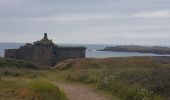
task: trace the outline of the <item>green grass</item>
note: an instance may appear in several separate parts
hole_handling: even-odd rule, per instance
[[[67,100],[67,98],[64,92],[57,87],[53,84],[49,82],[45,81],[35,81],[31,83],[30,82],[29,86],[34,92],[39,94],[42,99],[47,100],[47,99],[50,100]]]
[[[1,80],[0,83],[0,92],[6,92],[11,91],[19,87],[20,85],[21,84],[17,81],[13,80]]]
[[[37,67],[31,63],[25,61],[10,59],[0,59],[0,100],[68,100],[67,97],[63,91],[59,89],[60,88],[48,81],[50,80],[46,79],[46,81],[41,81],[44,80],[44,77],[48,77],[47,70],[43,69],[37,69]]]
[[[67,78],[66,79],[70,81],[82,82],[87,83],[97,83],[99,79],[97,74],[90,73],[89,75],[89,72],[85,71],[82,71],[73,73],[72,72],[68,73]]]
[[[33,69],[37,69],[37,67],[33,64],[30,62],[25,61],[21,60],[11,59],[6,59],[0,58],[0,67],[11,67],[22,68]]]
[[[0,77],[10,76],[13,77],[30,77],[34,78],[39,74],[37,66],[36,66],[33,64],[29,62],[20,60],[10,59],[6,59],[0,58]]]
[[[106,91],[110,92],[111,94],[116,95],[123,99],[124,100],[155,100],[156,97],[158,100],[160,100],[164,99],[163,98],[159,96],[156,95],[157,94],[153,95],[153,91],[151,91],[147,90],[140,86],[137,85],[140,85],[135,83],[133,84],[129,84],[126,82],[120,79],[117,79],[122,77],[121,75],[117,76],[113,76],[111,75],[109,76],[105,76],[103,79],[98,82],[97,86],[98,88],[103,90]],[[158,98],[159,97],[159,99]]]
[[[111,94],[116,95],[122,99],[123,100],[163,100],[170,97],[167,93],[169,93],[170,91],[170,68],[167,64],[166,68],[165,66],[160,64],[154,59],[150,57],[132,57],[130,58],[119,58],[97,59],[87,59],[71,60],[67,60],[59,64],[59,66],[58,66],[61,71],[61,68],[66,76],[67,76],[66,79],[70,81],[80,82],[88,84],[92,84],[96,86],[97,88],[110,93]]]
[[[43,81],[39,80],[40,81],[31,80],[28,82],[27,82],[23,80],[2,80],[0,83],[0,99],[13,100],[33,100],[31,99],[38,100],[68,100],[64,92],[58,88],[58,87],[51,83],[47,81]]]
[[[14,77],[22,77],[35,78],[39,75],[41,75],[39,71],[38,70],[28,69],[22,69],[16,68],[12,67],[14,68],[6,67],[7,68],[4,67],[2,68],[0,68],[0,77],[5,77],[9,76]]]
[[[33,67],[28,67],[35,65],[30,65],[23,61],[16,60],[12,60],[0,59],[0,65],[1,63],[0,71],[0,75],[2,78],[0,81],[0,97],[8,97],[7,100],[13,99],[16,100],[19,98],[31,100],[33,98],[37,98],[34,100],[43,100],[41,99],[56,100],[53,98],[59,98],[59,100],[65,100],[67,99],[64,92],[57,87],[57,86],[51,83],[64,82],[79,82],[87,84],[94,86],[98,89],[105,92],[118,97],[124,100],[169,100],[170,96],[170,65],[163,65],[159,64],[156,60],[150,57],[132,57],[130,58],[119,58],[97,59],[85,59],[67,60],[57,65],[58,69],[37,69]]]

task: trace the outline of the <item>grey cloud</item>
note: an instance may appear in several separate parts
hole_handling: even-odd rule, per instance
[[[160,38],[153,41],[162,39],[166,37],[170,38],[170,32],[169,27],[170,29],[170,24],[169,12],[164,12],[163,15],[160,11],[170,10],[170,5],[169,7],[170,1],[168,0],[0,0],[0,32],[1,38],[0,36],[1,41],[20,41],[22,42],[31,40],[31,36],[34,41],[41,36],[43,32],[49,32],[52,36],[56,42],[68,42],[67,39],[70,41],[87,43],[88,42],[92,42],[99,43],[103,42],[107,43],[107,40],[111,41],[113,38],[122,36],[122,38],[127,38],[127,40],[133,37],[136,38],[142,37],[141,40],[145,40],[144,38],[152,37],[153,39],[159,36]],[[19,39],[14,36],[19,36],[24,37]],[[153,11],[158,13],[154,14]],[[95,37],[90,37],[93,35]],[[7,37],[10,35],[11,37]],[[145,41],[149,41],[148,39]]]

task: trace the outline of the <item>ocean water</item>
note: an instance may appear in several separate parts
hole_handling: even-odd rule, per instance
[[[83,46],[87,47],[86,54],[86,58],[101,58],[116,57],[125,57],[140,56],[170,56],[170,55],[161,55],[150,53],[138,53],[122,52],[118,52],[102,51],[96,51],[102,49],[108,46],[115,46],[113,45],[104,45],[88,44],[57,44],[60,46]],[[13,49],[18,48],[23,45],[25,44],[23,43],[0,43],[0,57],[4,57],[4,50],[7,49]]]

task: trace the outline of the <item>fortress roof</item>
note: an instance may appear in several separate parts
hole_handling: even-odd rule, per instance
[[[53,40],[49,40],[47,34],[48,33],[44,33],[44,37],[39,41],[34,42],[34,45],[53,45],[55,44],[51,41]]]

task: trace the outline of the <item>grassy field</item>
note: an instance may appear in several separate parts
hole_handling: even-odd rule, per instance
[[[54,84],[58,82],[62,83],[63,82],[68,83],[70,82],[75,83],[80,83],[90,85],[95,88],[99,91],[103,91],[104,93],[116,96],[123,100],[170,100],[170,65],[166,64],[161,64],[152,57],[132,57],[130,58],[118,58],[96,59],[85,59],[67,60],[60,63],[55,66],[55,68],[47,69],[39,69],[34,65],[28,62],[16,60],[0,59],[0,99],[6,98],[8,100],[18,100],[18,98],[22,100],[32,100],[30,99],[39,100],[57,100],[67,100],[65,93]]]
[[[60,90],[58,86],[55,85],[51,82],[39,77],[45,76],[44,71],[41,69],[37,69],[36,66],[28,62],[16,60],[8,59],[0,59],[0,100],[68,100],[64,92],[65,91]]]
[[[57,65],[58,69],[63,70],[65,73],[66,79],[70,81],[77,82],[82,82],[88,84],[92,84],[98,88],[99,89],[110,93],[119,97],[123,100],[162,100],[166,99],[169,100],[170,94],[170,66],[168,65],[162,65],[157,62],[154,58],[148,57],[132,57],[130,58],[119,58],[97,59],[86,59],[72,60],[68,60]]]

